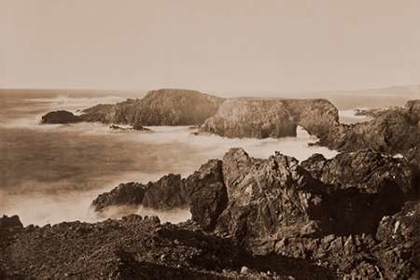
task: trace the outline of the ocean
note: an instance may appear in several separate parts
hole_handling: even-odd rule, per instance
[[[0,95],[0,215],[19,215],[25,225],[31,224],[42,225],[75,220],[92,222],[98,219],[90,209],[90,203],[97,195],[114,187],[123,182],[136,181],[144,183],[155,180],[168,173],[181,174],[186,177],[208,160],[215,158],[221,159],[228,149],[234,147],[243,147],[251,156],[265,158],[277,151],[303,160],[315,153],[321,153],[330,159],[336,152],[323,147],[315,147],[307,144],[317,141],[300,128],[297,138],[267,139],[229,139],[217,136],[196,136],[191,133],[195,131],[188,127],[149,127],[154,132],[128,131],[113,131],[106,125],[98,123],[82,123],[66,125],[40,125],[41,116],[50,111],[60,109],[76,112],[81,109],[101,103],[113,103],[125,100],[129,96],[106,94],[63,94],[18,91],[19,93],[3,91]],[[361,97],[357,103],[352,97],[340,95],[335,102],[341,110],[342,120],[346,122],[364,121],[363,117],[354,116],[353,109],[368,107]],[[139,208],[139,214],[158,215],[162,221],[178,222],[189,218],[188,210],[181,210],[169,213],[161,213]],[[381,98],[381,104],[395,105],[395,95],[388,100]],[[351,106],[346,105],[346,98],[351,101]]]

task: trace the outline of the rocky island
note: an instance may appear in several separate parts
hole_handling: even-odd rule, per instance
[[[400,153],[405,154],[420,142],[420,100],[408,101],[405,107],[396,107],[362,113],[371,116],[371,120],[354,124],[342,124],[339,120],[338,110],[330,101],[323,99],[292,99],[270,98],[232,98],[226,99],[190,90],[171,89],[151,90],[143,99],[132,99],[116,104],[100,104],[82,111],[81,115],[77,116],[68,111],[57,111],[51,112],[42,117],[42,123],[51,123],[100,122],[110,124],[119,124],[130,125],[135,129],[144,130],[143,126],[161,126],[191,125],[199,126],[199,131],[211,133],[230,138],[274,138],[296,136],[297,125],[301,127],[320,140],[316,144],[340,151],[355,151],[367,148],[388,152],[394,154]]]
[[[337,109],[333,104],[326,100],[322,99],[305,99],[253,98],[233,98],[225,101],[219,109],[217,114],[206,120],[202,126],[202,131],[214,133],[222,136],[238,138],[246,137],[257,138],[296,136],[296,129],[298,125],[302,127],[313,135],[321,135],[328,132],[328,130],[338,124],[339,118]]]
[[[71,117],[75,120],[87,122],[99,122],[109,124],[128,124],[134,127],[149,126],[164,126],[187,125],[200,125],[208,118],[216,113],[219,107],[225,99],[218,97],[191,90],[175,89],[161,89],[149,91],[142,99],[129,99],[123,102],[115,104],[101,104],[82,110],[81,115]],[[67,123],[71,112],[67,112],[60,115],[55,114],[57,118],[52,118],[52,113],[49,113],[43,117],[43,123],[61,123]]]

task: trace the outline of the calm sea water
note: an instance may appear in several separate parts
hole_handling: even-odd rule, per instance
[[[92,221],[96,219],[89,211],[90,202],[100,193],[108,190],[122,182],[133,181],[146,182],[157,179],[167,173],[179,173],[185,176],[191,173],[210,158],[222,158],[224,153],[231,147],[243,147],[254,157],[267,157],[277,150],[302,160],[316,152],[332,158],[336,153],[325,148],[308,146],[309,142],[316,141],[301,130],[297,138],[271,139],[258,140],[254,139],[228,139],[216,136],[193,136],[189,127],[151,127],[154,133],[136,132],[112,132],[107,125],[96,123],[86,123],[66,125],[39,125],[41,116],[51,110],[63,109],[74,111],[100,103],[114,103],[126,99],[119,96],[59,96],[39,94],[0,95],[0,214],[19,214],[24,224],[42,224],[76,220]],[[159,213],[163,220],[177,221],[188,218],[188,213],[170,215]],[[347,121],[357,121],[347,107],[343,114]],[[362,101],[358,107],[364,107]]]

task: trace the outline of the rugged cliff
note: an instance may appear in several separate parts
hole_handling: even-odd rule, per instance
[[[196,91],[176,89],[162,89],[148,92],[144,98],[140,99],[132,99],[113,105],[97,105],[83,111],[81,118],[85,121],[97,121],[105,123],[130,124],[134,126],[182,125],[199,125],[203,123],[205,119],[215,114],[223,99]]]
[[[216,115],[206,120],[202,127],[202,131],[209,132],[228,137],[251,137],[260,138],[273,137],[296,136],[296,127],[299,125],[306,129],[309,133],[317,136],[328,132],[330,128],[338,124],[338,110],[329,101],[321,99],[282,99],[274,98],[270,99],[258,98],[235,98],[226,100],[219,109]]]
[[[81,116],[75,116],[69,112],[59,114],[56,112],[52,112],[43,116],[44,123],[64,123],[80,121],[109,123],[120,124],[128,124],[134,127],[148,126],[173,125],[200,125],[208,118],[214,115],[217,111],[224,99],[197,91],[180,89],[162,89],[150,91],[141,99],[129,99],[126,101],[115,104],[100,104],[83,110]]]
[[[210,161],[192,175],[183,180],[177,175],[168,185],[167,175],[157,182],[145,185],[155,189],[151,194],[152,201],[160,201],[147,206],[153,208],[162,209],[161,204],[169,206],[174,204],[167,200],[182,195],[182,205],[192,207],[192,219],[208,232],[234,240],[256,254],[262,255],[279,254],[294,258],[307,259],[344,274],[375,278],[383,276],[392,278],[396,275],[407,277],[418,274],[419,264],[415,257],[419,252],[417,247],[404,248],[404,256],[396,256],[395,261],[400,264],[400,268],[388,261],[381,259],[387,250],[391,250],[393,243],[387,238],[378,239],[374,236],[380,229],[386,216],[397,215],[407,201],[418,200],[419,182],[419,171],[416,151],[412,152],[412,158],[397,158],[371,150],[340,154],[329,160],[320,155],[315,155],[300,164],[296,159],[277,153],[267,159],[252,158],[243,149],[232,149],[224,155],[223,161]],[[119,188],[94,201],[94,206],[99,210],[109,206],[121,204],[122,199],[114,197],[125,197],[132,204],[145,204],[144,187],[137,188],[143,198],[142,202],[130,200],[137,195],[126,185]],[[199,186],[192,196],[191,186]],[[414,219],[419,219],[420,214],[413,211]],[[170,189],[176,191],[163,191]]]
[[[330,148],[342,151],[355,151],[360,149],[369,148],[391,153],[399,153],[404,154],[412,148],[416,147],[420,142],[420,126],[419,122],[420,116],[420,100],[413,100],[407,102],[406,106],[382,110],[377,112],[372,115],[373,119],[371,121],[349,125],[341,124],[331,129],[328,134],[319,135],[320,140],[319,144]]]

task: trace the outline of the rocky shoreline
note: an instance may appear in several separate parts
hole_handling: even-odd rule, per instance
[[[92,207],[99,216],[112,207],[131,207],[134,213],[138,207],[163,211],[190,208],[191,220],[177,225],[163,224],[155,217],[145,218],[131,214],[120,219],[90,224],[75,222],[41,227],[33,226],[23,227],[17,217],[0,217],[0,278],[11,279],[43,278],[96,279],[388,279],[418,279],[420,275],[420,200],[420,100],[408,101],[406,106],[358,113],[369,115],[372,120],[354,124],[340,124],[337,108],[327,100],[238,98],[226,100],[193,91],[175,90],[151,91],[145,98],[112,105],[98,105],[83,111],[80,116],[61,111],[48,113],[43,119],[43,123],[68,123],[84,121],[97,121],[110,124],[116,130],[127,124],[144,130],[146,125],[198,125],[200,133],[212,133],[227,137],[250,137],[257,138],[295,136],[298,125],[320,140],[317,144],[339,151],[338,155],[329,160],[317,153],[302,162],[278,152],[266,159],[252,158],[241,148],[230,149],[221,160],[210,160],[185,179],[176,174],[167,174],[157,181],[144,184],[134,182],[123,184],[97,197],[92,203]],[[199,104],[195,110],[190,107],[195,103]]]
[[[138,130],[144,130],[144,126],[170,126],[183,125],[198,126],[201,133],[210,133],[231,138],[266,138],[270,137],[275,138],[295,136],[298,125],[319,139],[317,144],[337,151],[355,151],[368,148],[394,154],[400,153],[405,154],[420,143],[420,100],[409,100],[404,107],[397,107],[356,112],[370,116],[371,120],[354,124],[346,124],[340,123],[338,110],[330,101],[323,99],[292,99],[270,98],[234,98],[226,99],[206,94],[196,91],[176,89],[162,89],[149,92],[143,99],[132,99],[116,104],[100,104],[82,111],[82,114],[77,116],[67,111],[54,111],[43,116],[41,123],[46,124],[89,122],[99,122],[116,126],[121,125],[129,125]]]
[[[370,149],[353,152],[343,152],[331,160],[316,154],[301,163],[292,157],[277,153],[267,159],[252,158],[243,149],[237,148],[228,151],[222,160],[210,160],[186,179],[172,173],[148,184],[132,183],[123,184],[93,200],[92,205],[99,214],[109,207],[125,205],[163,210],[191,207],[192,219],[179,225],[161,224],[157,218],[143,218],[132,214],[121,219],[91,224],[76,222],[41,227],[31,226],[23,228],[17,217],[0,219],[1,242],[0,275],[7,279],[25,279],[33,275],[39,278],[57,278],[82,279],[86,278],[139,279],[293,279],[351,279],[355,277],[370,279],[415,279],[419,276],[420,244],[419,240],[420,220],[419,184],[420,171],[417,157],[399,158]],[[46,257],[46,263],[38,260],[41,255]]]

